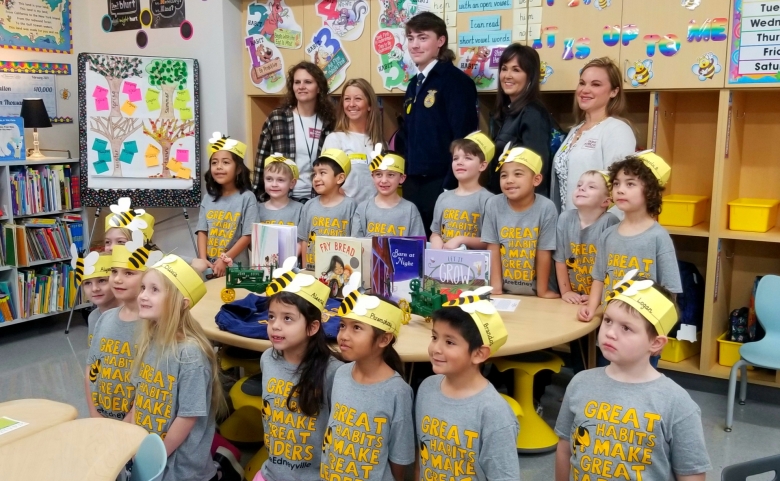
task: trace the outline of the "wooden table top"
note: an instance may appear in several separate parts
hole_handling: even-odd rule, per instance
[[[578,321],[576,317],[578,306],[566,303],[560,299],[543,299],[536,297],[502,295],[493,297],[520,299],[520,304],[514,312],[501,312],[509,335],[507,341],[495,355],[500,357],[534,351],[559,345],[585,336],[596,329],[600,323],[599,317],[587,323]],[[239,336],[219,329],[215,321],[215,316],[223,304],[219,294],[225,285],[225,277],[207,281],[207,294],[190,312],[203,328],[209,339],[228,345],[262,352],[271,347],[270,341]],[[395,348],[404,362],[429,362],[427,349],[430,339],[431,324],[426,322],[419,316],[414,315],[410,323],[402,327]],[[244,298],[249,292],[243,289],[236,289],[236,299]]]
[[[0,403],[0,417],[7,417],[18,421],[22,421],[29,424],[0,436],[0,446],[2,446],[32,435],[56,425],[76,419],[78,413],[76,408],[70,405],[45,399],[21,399],[7,402]]]
[[[147,432],[141,427],[120,421],[100,418],[89,418],[75,420],[59,424],[1,447],[0,454],[2,461],[0,468],[0,477],[5,481],[23,481],[36,480],[59,481],[114,481],[122,468],[136,453]]]

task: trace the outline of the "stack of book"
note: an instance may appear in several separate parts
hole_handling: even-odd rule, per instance
[[[79,220],[73,220],[49,218],[31,218],[25,220],[24,225],[4,224],[4,260],[8,265],[25,266],[32,262],[47,260],[70,259],[70,244],[74,242],[80,251],[83,247],[83,222]]]
[[[12,299],[10,282],[0,282],[0,316],[4,322],[7,322],[16,319],[16,310]]]
[[[37,165],[29,166],[11,167],[10,173],[11,193],[13,215],[18,216],[55,211],[68,210],[80,207],[80,196],[73,190],[78,188],[78,177],[73,174],[69,165]]]
[[[45,314],[69,309],[74,303],[78,303],[80,295],[75,284],[75,272],[69,263],[56,263],[51,265],[28,270],[24,269],[18,270],[17,277],[18,287],[20,295],[20,314],[23,319],[38,314]]]

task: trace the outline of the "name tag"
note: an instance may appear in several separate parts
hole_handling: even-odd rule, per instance
[[[309,138],[314,139],[319,139],[321,135],[321,129],[311,128],[309,128]]]
[[[587,140],[586,140],[582,147],[583,149],[594,150],[597,148],[598,139],[589,139]]]
[[[353,153],[348,156],[351,162],[351,164],[367,164],[367,157],[365,154],[359,153]]]

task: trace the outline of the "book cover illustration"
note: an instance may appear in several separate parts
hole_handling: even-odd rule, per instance
[[[289,226],[255,223],[253,227],[251,239],[251,256],[250,263],[252,267],[276,267],[282,265],[285,259],[296,256],[297,230],[297,226]]]
[[[17,161],[26,159],[24,136],[24,123],[22,118],[17,116],[0,116],[0,161]]]
[[[356,272],[362,273],[363,255],[363,243],[360,239],[348,237],[317,236],[315,242],[315,262],[314,275],[331,288],[331,297],[342,297],[342,288],[348,282],[351,275]]]
[[[411,303],[410,283],[412,279],[420,279],[423,274],[423,257],[426,241],[425,237],[395,237],[379,236],[372,239],[371,276],[371,285],[372,293],[398,302],[403,299]]]
[[[448,300],[454,300],[464,291],[470,291],[482,286],[490,285],[490,252],[475,250],[462,251],[425,249],[424,262],[423,289],[427,291],[433,288],[447,296]]]

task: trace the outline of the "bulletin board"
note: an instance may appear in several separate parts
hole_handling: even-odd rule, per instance
[[[731,14],[732,28],[730,32],[728,84],[733,87],[777,86],[780,82],[780,1],[735,0]]]
[[[199,70],[197,60],[191,59],[116,55],[96,53],[83,53],[78,55],[79,95],[79,118],[82,203],[87,206],[108,206],[119,197],[130,197],[135,205],[147,207],[197,207],[201,201],[200,164]]]

